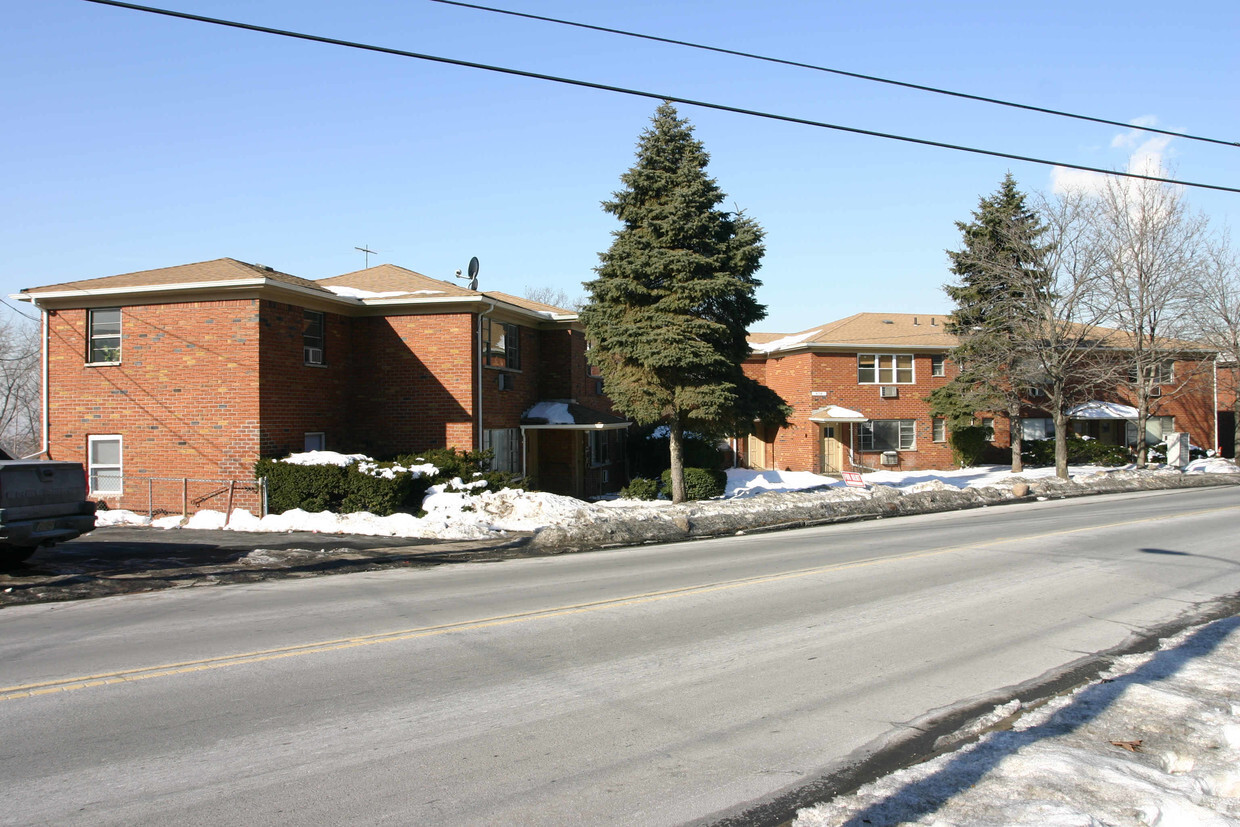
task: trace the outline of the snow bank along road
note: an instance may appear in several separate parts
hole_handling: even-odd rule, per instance
[[[136,595],[94,601],[12,607],[0,612],[0,705],[5,737],[0,755],[0,821],[97,824],[297,823],[401,823],[676,824],[753,812],[769,820],[817,783],[961,702],[1001,701],[1004,688],[1035,681],[1153,627],[1202,614],[1212,601],[1240,593],[1240,553],[1234,541],[1240,489],[1224,488],[1104,496],[570,556]]]

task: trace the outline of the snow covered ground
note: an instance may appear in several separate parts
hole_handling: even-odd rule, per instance
[[[146,516],[123,510],[101,511],[97,516],[97,525],[148,525],[168,529],[227,529],[241,531],[272,532],[306,531],[326,533],[445,539],[478,539],[509,531],[532,531],[551,526],[564,526],[616,518],[616,510],[623,510],[640,520],[652,510],[666,507],[670,502],[614,499],[591,503],[549,493],[512,490],[492,491],[465,491],[480,484],[457,481],[432,487],[423,503],[424,517],[401,514],[382,517],[363,512],[354,514],[312,513],[296,510],[259,518],[245,510],[235,510],[229,519],[219,511],[201,510],[184,521],[179,515],[149,520]],[[844,496],[845,483],[835,478],[806,472],[729,470],[725,500],[738,500],[734,507],[744,510],[746,499],[765,492],[822,490],[825,496]],[[930,486],[972,487],[1001,485],[1013,478],[1007,466],[984,466],[947,471],[875,472],[862,476],[865,482],[912,492]],[[291,462],[343,464],[366,458],[326,451],[290,457]],[[1237,473],[1237,467],[1224,459],[1194,461],[1187,469],[1189,473]],[[1075,478],[1118,470],[1089,466],[1074,466],[1070,470]],[[1026,480],[1055,476],[1052,467],[1026,470],[1018,476]],[[431,466],[416,466],[415,473],[434,474]],[[859,489],[849,489],[847,496],[868,495]]]
[[[974,744],[883,778],[828,803],[800,811],[793,827],[924,825],[928,827],[997,827],[1002,824],[1036,827],[1118,827],[1122,825],[1172,827],[1240,825],[1240,618],[1227,618],[1167,639],[1156,652],[1120,658],[1100,679],[1035,709],[1021,711],[1018,702],[995,709],[994,722],[1017,716],[1009,727],[986,734]]]

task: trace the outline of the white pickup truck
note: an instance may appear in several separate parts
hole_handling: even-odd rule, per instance
[[[84,469],[80,463],[62,461],[0,460],[0,568],[15,566],[26,560],[40,547],[75,538],[94,529],[96,504],[86,499],[86,481]]]

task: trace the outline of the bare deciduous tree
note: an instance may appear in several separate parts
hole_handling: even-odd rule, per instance
[[[580,310],[585,304],[585,295],[572,297],[563,288],[555,288],[547,286],[535,287],[526,285],[524,292],[524,297],[537,302],[574,311]]]
[[[9,310],[0,312],[0,444],[11,456],[18,457],[29,456],[39,450],[41,421],[40,406],[41,393],[39,372],[40,358],[39,327],[37,323],[18,313]]]
[[[1235,428],[1231,435],[1219,435],[1220,441],[1227,438],[1232,439],[1234,455],[1240,458],[1240,264],[1225,234],[1211,245],[1200,283],[1198,301],[1202,312],[1199,317],[1201,339],[1219,352],[1218,371],[1224,393],[1230,396]]]
[[[1205,216],[1190,212],[1179,191],[1171,186],[1152,182],[1109,179],[1101,187],[1095,222],[1105,266],[1106,291],[1114,301],[1109,322],[1125,335],[1121,351],[1127,364],[1126,380],[1137,403],[1137,464],[1144,467],[1147,457],[1146,425],[1152,411],[1156,413],[1163,398],[1172,398],[1191,384],[1195,377],[1182,373],[1173,378],[1174,387],[1158,396],[1155,391],[1168,377],[1166,368],[1185,353],[1184,341],[1193,329],[1193,300],[1206,258],[1209,227]]]

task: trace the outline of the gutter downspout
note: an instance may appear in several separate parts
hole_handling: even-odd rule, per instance
[[[1219,428],[1218,389],[1218,363],[1220,356],[1218,353],[1213,362],[1213,414],[1212,418],[1213,422],[1213,437],[1215,456],[1221,456],[1221,446]]]
[[[480,311],[478,318],[477,343],[478,363],[477,396],[477,416],[478,434],[476,450],[480,451],[484,449],[483,411],[484,410],[483,389],[484,358],[483,353],[483,324],[484,314]],[[496,303],[492,301],[486,313],[491,313],[495,309]]]
[[[50,330],[48,312],[46,308],[39,307],[37,299],[32,297],[31,301],[34,306],[39,309],[41,316],[41,390],[42,444],[39,452],[22,458],[27,459],[40,456],[46,456],[48,452],[50,439],[50,403],[48,389],[49,370],[48,349],[48,344],[50,337]]]

